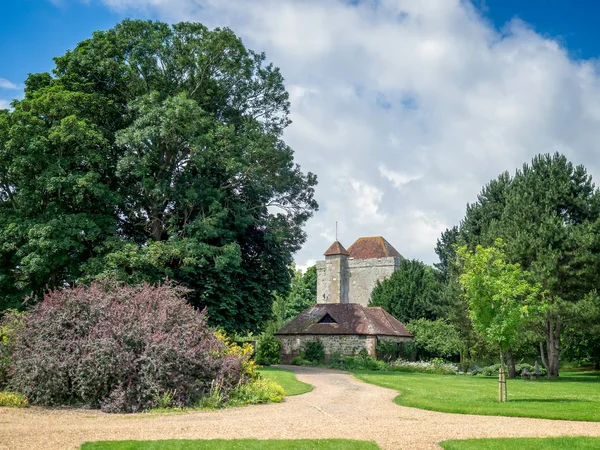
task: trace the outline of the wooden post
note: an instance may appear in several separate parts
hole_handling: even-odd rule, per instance
[[[499,369],[498,388],[498,401],[501,402],[506,402],[507,400],[506,376],[503,364],[502,364]]]

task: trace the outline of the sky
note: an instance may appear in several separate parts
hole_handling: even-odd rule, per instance
[[[0,11],[0,108],[8,108],[11,99],[20,97],[28,73],[51,71],[54,57],[60,55],[97,30],[107,29],[126,17],[169,21],[199,21],[210,27],[231,27],[251,50],[265,52],[268,60],[281,68],[292,103],[292,123],[283,135],[304,170],[316,173],[320,181],[315,194],[321,208],[306,225],[307,241],[295,257],[300,268],[314,263],[335,239],[335,225],[338,221],[338,239],[347,247],[360,236],[382,235],[406,257],[433,263],[438,261],[433,249],[441,232],[461,222],[467,203],[475,201],[482,186],[505,170],[512,173],[539,153],[563,152],[573,163],[585,165],[596,181],[600,179],[600,64],[600,28],[596,25],[600,4],[591,1],[531,0],[249,0],[18,0],[1,2]]]

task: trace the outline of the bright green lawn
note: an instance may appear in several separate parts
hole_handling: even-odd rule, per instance
[[[512,450],[516,449],[521,450],[594,450],[600,448],[600,438],[588,437],[561,437],[557,438],[516,438],[494,439],[451,440],[442,442],[440,445],[444,450]]]
[[[357,371],[354,375],[361,380],[381,386],[398,390],[400,394],[394,401],[400,405],[444,412],[470,414],[510,416],[589,421],[600,421],[600,373],[564,373],[556,380],[551,381],[544,379],[535,381],[523,380],[508,380],[508,394],[509,402],[502,404],[497,401],[498,382],[494,377],[435,375],[416,373]]]
[[[312,391],[312,385],[297,380],[295,375],[293,372],[273,367],[264,367],[259,370],[259,373],[264,377],[273,380],[283,387],[286,395],[288,396],[301,394]]]
[[[173,440],[151,441],[106,441],[86,443],[81,446],[81,450],[379,450],[379,446],[375,442],[365,441],[356,441],[340,439],[310,440],[260,440],[250,439],[228,440],[217,439],[215,440]]]

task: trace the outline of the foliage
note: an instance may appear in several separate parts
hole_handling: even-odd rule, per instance
[[[594,450],[600,447],[600,438],[596,437],[566,437],[527,438],[491,438],[479,439],[457,440],[451,440],[440,442],[439,445],[445,450],[477,450],[485,448],[487,450],[511,450],[515,449],[526,450]]]
[[[560,154],[535,156],[530,164],[526,164],[512,176],[505,172],[484,187],[474,204],[469,205],[457,235],[449,229],[438,243],[441,267],[451,253],[452,237],[460,244],[474,250],[477,245],[492,246],[496,238],[503,237],[507,262],[518,263],[542,288],[537,298],[545,312],[531,328],[544,345],[542,362],[549,368],[549,378],[557,377],[561,350],[561,335],[568,329],[585,329],[598,322],[600,315],[600,301],[595,294],[600,284],[597,274],[600,269],[600,194],[583,166],[575,166]],[[450,303],[457,304],[455,296]]]
[[[25,317],[25,313],[14,310],[6,310],[0,321],[0,389],[3,389],[7,384],[9,380],[9,370],[12,363],[12,354],[14,350],[15,340],[15,335],[19,332],[23,325]]]
[[[516,340],[520,330],[529,313],[529,309],[536,306],[534,301],[540,290],[540,286],[531,283],[519,265],[508,263],[502,245],[502,240],[498,239],[493,247],[485,248],[480,245],[471,253],[466,246],[458,248],[458,255],[464,266],[464,270],[459,279],[469,306],[469,313],[475,329],[480,333],[492,344],[503,352],[507,351]],[[543,313],[543,308],[537,309]]]
[[[88,443],[83,443],[81,450],[304,450],[308,449],[319,450],[379,450],[379,446],[375,442],[340,439],[324,439],[312,440],[308,439],[290,440],[274,440],[240,439],[231,440],[217,439],[210,440],[170,440],[138,441],[104,441]]]
[[[256,363],[261,365],[265,365],[278,364],[280,361],[280,344],[279,340],[272,335],[268,334],[263,334],[258,341],[257,351],[256,358]]]
[[[435,319],[435,306],[438,302],[441,287],[434,269],[417,260],[404,260],[399,263],[398,269],[388,278],[378,282],[371,294],[370,306],[380,306],[402,322],[407,322],[413,319],[426,318]]]
[[[407,361],[399,359],[390,364],[392,371],[405,372],[414,372],[444,375],[454,375],[458,373],[458,367],[454,364],[448,363],[443,360],[435,357],[432,361]]]
[[[31,74],[26,81],[25,98],[14,103],[14,110],[0,113],[0,309],[20,306],[23,296],[32,293],[33,300],[41,298],[44,289],[80,283],[108,276],[131,283],[156,282],[168,277],[192,289],[187,300],[200,309],[208,308],[210,322],[230,332],[258,331],[270,316],[273,293],[287,291],[292,254],[306,241],[302,226],[318,207],[313,197],[316,176],[301,171],[281,136],[289,121],[289,97],[279,70],[266,62],[265,55],[248,50],[230,29],[209,29],[198,23],[179,23],[172,26],[160,22],[125,20],[109,31],[99,32],[56,59],[53,73]]]
[[[241,361],[241,367],[243,376],[247,378],[256,378],[257,363],[251,358],[254,351],[253,346],[248,342],[244,342],[241,346],[237,343],[231,340],[224,332],[218,330],[214,333],[219,341],[226,345],[225,356],[232,356]]]
[[[301,394],[312,391],[312,385],[297,380],[296,375],[291,371],[273,367],[264,367],[259,370],[260,376],[266,379],[274,381],[283,388],[286,396],[291,396]]]
[[[529,417],[562,420],[576,420],[600,422],[600,376],[596,373],[562,373],[560,378],[555,380],[541,379],[534,382],[527,380],[507,380],[510,397],[510,401],[506,403],[497,402],[497,379],[474,376],[446,376],[418,373],[380,372],[359,372],[354,374],[357,378],[380,386],[397,390],[400,394],[393,401],[400,405],[441,412],[498,416]]]
[[[496,364],[487,367],[481,368],[476,368],[471,370],[471,375],[494,376],[498,376],[500,365]],[[535,373],[535,366],[525,363],[515,364],[516,374],[518,376],[520,376],[525,368],[530,373]],[[547,370],[543,367],[539,367],[539,373],[543,376],[547,375]]]
[[[314,341],[306,343],[302,352],[302,357],[307,360],[313,363],[319,363],[324,361],[325,351],[324,353],[324,348],[323,344],[319,341]]]
[[[459,334],[455,327],[443,319],[432,320],[424,319],[418,319],[412,321],[407,324],[407,329],[413,334],[418,356],[423,359],[455,357],[459,355],[461,346],[461,339]]]
[[[0,407],[25,407],[29,406],[29,402],[27,397],[19,393],[9,392],[0,392]]]
[[[316,303],[317,276],[316,271],[316,266],[310,266],[304,274],[299,270],[291,269],[292,274],[289,292],[286,295],[275,293],[272,310],[272,317],[266,327],[266,333],[273,334],[289,321],[294,318],[301,312],[310,306]]]
[[[398,357],[398,343],[393,341],[383,340],[377,340],[376,347],[376,353],[377,359],[382,360],[388,362],[394,360]]]
[[[196,310],[185,302],[186,289],[169,283],[156,287],[148,285],[127,286],[113,282],[95,283],[88,287],[67,288],[48,292],[42,302],[31,309],[24,326],[17,336],[13,358],[13,375],[9,386],[27,396],[31,402],[44,405],[57,405],[78,402],[98,407],[107,412],[133,412],[153,407],[167,396],[172,396],[172,406],[183,406],[194,404],[207,393],[212,383],[217,382],[226,394],[244,381],[252,369],[247,364],[249,356],[247,352],[234,349],[218,338],[206,322],[206,315]]]
[[[228,404],[230,406],[242,406],[254,404],[271,403],[278,403],[282,401],[285,395],[283,387],[273,380],[262,378],[258,378],[249,383],[241,384],[235,389],[230,392]]]
[[[291,360],[289,364],[301,366],[305,365],[309,365],[313,364],[313,363],[305,358],[302,354],[298,355]]]
[[[398,358],[401,359],[412,361],[416,360],[417,356],[417,345],[414,340],[400,342],[398,345]]]

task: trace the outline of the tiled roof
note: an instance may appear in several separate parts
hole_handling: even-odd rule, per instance
[[[331,304],[316,304],[303,311],[294,319],[281,328],[276,334],[281,335],[366,335],[412,337],[404,325],[380,307],[364,307],[358,304]],[[318,323],[327,313],[337,323]]]
[[[366,259],[388,257],[399,257],[403,258],[401,254],[387,241],[381,236],[374,237],[361,237],[348,248],[349,256],[355,259]]]
[[[338,255],[342,254],[343,255],[347,255],[348,257],[349,253],[348,252],[340,242],[336,240],[326,251],[324,254],[325,256]]]

